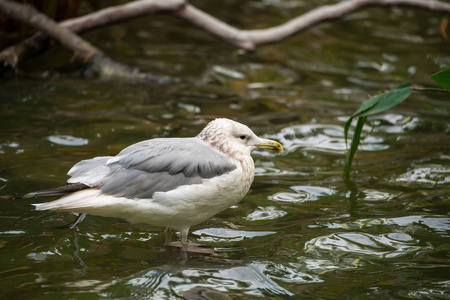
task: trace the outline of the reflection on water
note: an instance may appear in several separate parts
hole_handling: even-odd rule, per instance
[[[318,200],[324,196],[328,195],[330,196],[335,193],[333,190],[326,188],[310,186],[291,186],[290,189],[295,192],[291,193],[285,192],[280,192],[273,195],[268,198],[270,200],[285,202],[299,203],[307,201],[313,201]]]
[[[286,151],[295,151],[301,148],[320,150],[331,152],[343,153],[347,150],[344,138],[344,132],[342,126],[315,124],[309,125],[297,125],[282,129],[281,132],[273,137],[280,141],[283,144]]]
[[[354,258],[360,258],[366,255],[371,256],[389,258],[393,258],[397,256],[405,255],[409,253],[421,249],[417,245],[417,241],[414,241],[412,237],[406,234],[391,233],[379,236],[375,236],[365,233],[365,234],[346,232],[347,233],[334,234],[313,239],[305,244],[306,252],[315,252],[315,255],[323,256],[323,253],[329,254],[340,257],[343,251],[345,254],[351,253],[357,257]],[[349,255],[346,256],[348,259]]]
[[[196,240],[204,242],[221,241],[240,241],[246,238],[250,238],[274,234],[277,232],[251,231],[245,231],[229,229],[219,228],[209,228],[207,229],[197,230],[192,233],[196,234],[201,236]]]
[[[270,220],[274,220],[282,217],[286,215],[287,213],[286,211],[280,210],[275,207],[271,206],[267,206],[269,207],[259,207],[254,211],[245,217],[247,220],[252,221]]]
[[[409,80],[420,86],[433,86],[428,76],[441,68],[450,67],[448,44],[439,34],[441,16],[416,10],[372,8],[350,16],[342,21],[322,25],[280,44],[261,47],[254,53],[236,50],[198,33],[197,29],[159,17],[118,25],[127,35],[118,38],[113,30],[101,30],[89,36],[95,44],[109,45],[113,39],[126,54],[115,53],[115,58],[149,71],[184,78],[182,82],[166,85],[88,80],[60,74],[32,74],[0,84],[0,299],[251,299],[255,298],[346,299],[449,299],[450,199],[450,151],[449,124],[450,107],[447,95],[414,93],[407,101],[383,114],[369,117],[364,129],[361,147],[356,156],[351,182],[343,182],[341,175],[347,149],[343,131],[344,123],[360,104],[371,95]],[[194,136],[214,117],[230,117],[247,124],[259,135],[281,141],[286,151],[278,154],[266,151],[255,152],[256,177],[251,190],[243,201],[213,218],[192,228],[189,240],[215,248],[218,257],[190,254],[185,261],[179,250],[165,247],[163,229],[128,223],[118,219],[89,216],[76,229],[60,228],[74,221],[74,215],[67,213],[35,212],[30,205],[37,199],[12,200],[12,196],[64,184],[69,167],[80,160],[102,155],[114,155],[130,144],[153,137]],[[309,10],[313,4],[298,0],[267,0],[247,3],[244,10],[240,2],[204,2],[203,6],[224,20],[232,20],[248,28],[262,28]],[[52,65],[52,53],[39,59]],[[319,0],[318,4],[328,4],[333,1]],[[227,14],[233,7],[233,17]]]
[[[220,268],[182,267],[174,265],[166,265],[151,269],[135,275],[118,283],[132,290],[133,294],[140,297],[146,297],[150,296],[163,298],[172,295],[176,295],[190,299],[202,298],[206,295],[214,299],[219,299],[216,297],[228,297],[236,292],[243,293],[244,295],[263,296],[291,296],[293,294],[280,286],[268,276],[263,273],[266,271],[266,265],[261,263],[252,263],[241,266]]]
[[[413,169],[406,172],[389,181],[393,182],[392,183],[406,186],[431,187],[448,184],[450,183],[450,167],[441,165],[415,165]]]
[[[86,145],[90,142],[87,139],[75,137],[67,135],[53,135],[48,137],[49,141],[55,144],[71,146],[79,146]]]

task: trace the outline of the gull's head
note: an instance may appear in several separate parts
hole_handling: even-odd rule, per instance
[[[280,152],[284,151],[282,145],[275,141],[261,138],[254,134],[250,128],[240,123],[224,118],[220,118],[212,121],[201,131],[197,137],[208,143],[213,147],[218,149],[225,153],[234,153],[238,152],[240,154],[249,155],[254,150],[259,148],[262,149],[268,149]]]

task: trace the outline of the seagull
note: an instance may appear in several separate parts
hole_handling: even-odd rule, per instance
[[[65,186],[25,194],[24,198],[47,196],[62,198],[50,202],[34,204],[36,210],[47,210],[61,212],[74,212],[80,214],[76,222],[80,222],[86,214],[108,217],[122,218],[132,223],[142,223],[158,226],[166,227],[166,244],[181,247],[186,251],[190,251],[188,240],[189,229],[237,203],[246,195],[254,179],[254,162],[250,154],[254,149],[267,149],[282,152],[283,146],[276,141],[261,138],[254,134],[251,129],[240,123],[220,117],[210,122],[195,138],[156,138],[139,142],[124,149],[116,156],[103,156],[80,161],[67,172],[70,177]],[[181,232],[181,242],[172,243],[170,229]]]

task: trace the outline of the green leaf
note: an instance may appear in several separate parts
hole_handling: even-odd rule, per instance
[[[374,96],[364,103],[361,106],[347,121],[344,126],[344,135],[345,141],[347,144],[348,131],[351,125],[353,118],[358,117],[358,120],[353,137],[351,146],[344,169],[343,175],[345,179],[348,179],[350,174],[353,160],[361,138],[362,129],[367,119],[367,116],[385,111],[397,105],[402,102],[412,93],[413,89],[412,83],[406,82],[401,84],[396,88],[390,91]]]
[[[379,100],[379,96],[383,95],[382,93],[371,98],[362,104],[358,110],[352,114],[352,117],[354,117],[358,116],[364,112],[368,111],[378,103],[380,99]]]
[[[350,174],[353,160],[360,142],[361,135],[363,127],[368,117],[364,116],[363,117],[359,117],[358,120],[353,137],[351,146],[347,159],[346,163],[344,167],[343,175],[345,179],[348,179]]]
[[[406,82],[401,84],[396,88],[392,90],[375,96],[371,98],[360,107],[352,116],[367,116],[378,113],[382,112],[395,106],[404,101],[411,93],[413,89],[411,82]]]
[[[348,130],[354,117],[363,116],[367,116],[381,112],[391,108],[397,105],[405,100],[411,93],[413,89],[412,84],[413,83],[407,82],[401,84],[396,88],[390,91],[374,96],[364,103],[361,106],[348,120],[345,124],[344,129],[344,134],[345,142],[347,143]]]
[[[431,79],[433,80],[440,86],[446,90],[450,92],[450,68],[448,68],[443,70],[442,70],[430,76]]]

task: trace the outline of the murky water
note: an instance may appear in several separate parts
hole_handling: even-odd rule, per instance
[[[371,117],[365,129],[362,147],[357,154],[351,183],[345,183],[341,177],[346,151],[343,128],[346,119],[369,96],[409,79],[419,86],[433,86],[427,76],[450,66],[449,45],[439,34],[440,14],[402,9],[369,9],[332,24],[324,24],[280,44],[261,47],[256,53],[250,54],[237,50],[183,23],[164,16],[152,17],[88,34],[89,39],[118,60],[151,72],[182,78],[183,82],[166,85],[88,80],[52,71],[39,71],[43,62],[57,68],[62,61],[52,61],[57,49],[29,63],[26,67],[35,71],[0,84],[0,298],[9,299],[134,299],[138,298],[231,299],[271,298],[332,299],[450,299],[450,198],[450,104],[448,94],[415,94],[401,105],[384,114]],[[219,257],[191,255],[185,263],[179,250],[164,248],[164,234],[160,228],[131,224],[118,219],[90,216],[75,230],[61,227],[72,222],[76,216],[68,213],[35,212],[31,205],[36,199],[11,200],[15,195],[64,184],[70,167],[80,160],[101,155],[113,155],[129,144],[152,137],[195,136],[211,118],[228,116],[248,125],[259,135],[279,140],[287,151],[278,154],[260,151],[254,154],[257,175],[251,190],[242,202],[192,229],[189,240],[214,247]],[[247,28],[258,28],[277,24],[312,7],[308,1],[221,2],[219,10],[206,1],[195,3],[221,18]],[[330,2],[318,1],[314,6]]]

